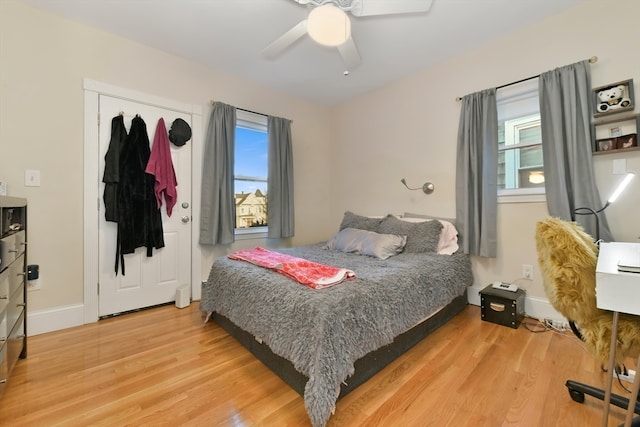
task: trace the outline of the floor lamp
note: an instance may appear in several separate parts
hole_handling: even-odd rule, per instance
[[[596,210],[586,207],[582,207],[574,209],[574,214],[579,215],[594,215],[596,223],[596,242],[599,242],[600,238],[600,233],[599,218],[598,214],[603,211],[612,203],[616,200],[626,187],[635,175],[632,173],[628,173],[618,186],[614,192],[609,198],[602,208]]]

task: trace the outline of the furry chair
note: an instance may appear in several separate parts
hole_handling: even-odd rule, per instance
[[[603,366],[608,365],[613,313],[597,308],[595,287],[598,250],[591,237],[577,223],[565,221],[557,218],[548,218],[537,223],[535,236],[539,265],[542,273],[544,289],[550,302],[555,309],[576,324],[588,350],[602,362]],[[626,357],[637,357],[640,352],[640,317],[621,314],[619,316],[616,355],[616,362],[620,367]],[[567,386],[573,399],[580,402],[584,401],[584,392],[602,399],[599,394],[594,394],[584,389],[577,391],[573,386],[580,383],[568,381]]]
[[[576,323],[579,327],[587,348],[606,365],[608,360],[612,325],[612,313],[598,308],[596,304],[595,283],[595,274],[598,250],[592,239],[578,224],[554,218],[549,218],[537,223],[536,232],[536,244],[539,264],[543,275],[545,291],[553,307],[570,320]],[[640,352],[640,320],[635,316],[619,314],[616,356],[616,363],[622,364],[623,359],[629,356],[636,357]]]

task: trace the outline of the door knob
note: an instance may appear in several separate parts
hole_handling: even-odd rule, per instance
[[[182,217],[181,220],[184,223],[188,223],[190,219],[190,217],[186,215]]]
[[[188,202],[184,202],[181,204],[182,208],[186,209],[189,208],[189,204]]]

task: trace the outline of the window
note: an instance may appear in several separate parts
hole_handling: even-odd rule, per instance
[[[524,196],[544,194],[544,177],[541,132],[541,125],[538,96],[538,78],[508,86],[497,90],[498,126],[498,191],[499,199],[503,196]]]
[[[267,206],[268,152],[267,117],[257,114],[237,110],[236,119],[234,181],[235,209],[236,214],[235,223],[235,230],[236,236],[245,234],[266,233],[268,224],[268,210]]]

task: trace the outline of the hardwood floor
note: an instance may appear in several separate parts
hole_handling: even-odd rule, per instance
[[[197,302],[184,309],[166,306],[103,320],[97,323],[32,337],[28,341],[28,358],[18,362],[0,401],[0,426],[19,426],[310,426],[302,398],[259,362],[214,322],[204,324]],[[480,320],[480,307],[469,306],[459,315],[339,402],[327,426],[600,426],[602,403],[587,396],[584,405],[571,401],[564,384],[567,378],[602,387],[606,378],[599,365],[572,335],[554,332],[532,333],[522,325],[516,330]],[[623,410],[612,407],[609,426],[617,426],[624,421]],[[615,384],[614,393],[628,395],[619,385]]]

